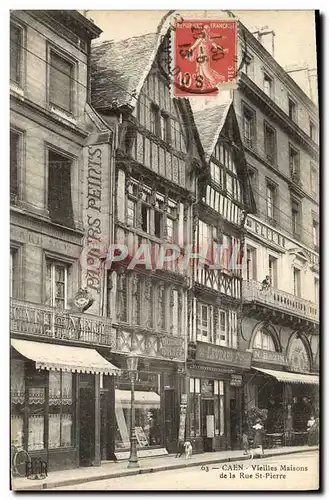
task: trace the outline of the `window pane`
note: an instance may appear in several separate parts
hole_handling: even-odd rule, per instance
[[[10,193],[16,195],[18,194],[18,171],[19,139],[19,134],[13,131],[10,131]]]
[[[56,54],[51,52],[50,63],[50,87],[49,91],[50,95],[50,103],[66,111],[71,112],[72,110],[72,81],[73,65]]]
[[[28,447],[28,451],[36,450],[40,450],[44,448],[44,415],[34,415],[29,417],[29,424]]]
[[[13,24],[10,24],[10,79],[15,82],[19,84],[21,80],[20,70],[21,66],[22,36],[21,29]]]
[[[72,446],[72,415],[67,413],[63,413],[61,417],[61,424],[62,428],[61,437],[61,446],[63,447],[67,447]]]
[[[57,406],[61,404],[61,385],[60,372],[55,371],[50,369],[49,374],[49,406]]]
[[[60,437],[61,415],[59,414],[49,414],[49,435],[48,444],[49,448],[53,449],[54,448],[58,448],[61,446]]]
[[[48,167],[49,171],[48,186],[48,208],[50,217],[53,222],[70,227],[74,227],[73,212],[71,193],[71,160],[51,150],[48,153]]]

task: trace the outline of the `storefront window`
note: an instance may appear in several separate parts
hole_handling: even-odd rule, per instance
[[[160,395],[154,392],[140,391],[135,391],[135,422],[136,435],[138,447],[143,448],[161,445],[160,404]],[[115,403],[116,425],[115,444],[116,450],[129,449],[130,445],[130,430],[131,408],[131,392],[128,390],[122,390],[116,389],[115,394]]]
[[[45,388],[43,387],[30,387],[28,393],[29,416],[28,425],[29,432],[28,437],[28,450],[31,451],[36,450],[40,450],[45,448],[44,441],[44,420]]]
[[[48,444],[50,449],[72,446],[72,372],[61,372],[49,371],[49,431]]]
[[[23,448],[23,415],[25,396],[24,361],[16,360],[12,359],[11,362],[11,433],[11,445],[15,446],[20,449]]]
[[[215,380],[214,383],[214,392],[215,396],[214,401],[215,426],[215,436],[221,435],[220,436],[224,435],[224,382]]]
[[[200,390],[200,379],[190,378],[190,437],[197,437],[201,435],[201,404],[200,397],[201,399]]]

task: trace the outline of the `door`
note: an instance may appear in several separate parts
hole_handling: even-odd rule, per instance
[[[209,432],[209,423],[212,419],[208,418],[212,416],[214,420],[214,401],[211,399],[203,399],[202,402],[202,433],[204,444],[204,451],[213,451],[213,439],[211,438],[206,435],[210,433],[208,432],[207,434],[207,428]],[[208,421],[208,427],[207,424],[207,419]]]
[[[80,388],[79,394],[80,410],[80,452],[79,450],[80,465],[92,465],[95,455],[95,405],[94,390],[90,388]]]
[[[230,427],[231,443],[231,447],[234,451],[234,449],[239,449],[238,443],[239,429],[239,417],[238,413],[237,401],[235,395],[234,396],[234,397],[230,399]]]
[[[175,400],[175,394],[174,389],[165,389],[164,393],[165,399],[165,412],[164,416],[165,424],[165,445],[169,453],[175,452],[177,445],[177,440],[178,438],[177,433],[177,429],[175,415],[175,407],[176,409]]]

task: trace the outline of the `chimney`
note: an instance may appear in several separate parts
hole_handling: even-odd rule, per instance
[[[274,42],[275,32],[267,27],[269,26],[265,26],[261,28],[256,28],[251,32],[271,55],[273,58],[274,56]]]

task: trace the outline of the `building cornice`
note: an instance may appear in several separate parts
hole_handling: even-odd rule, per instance
[[[307,106],[308,110],[314,119],[318,120],[318,108],[314,102],[310,99],[287,72],[273,57],[249,30],[239,21],[239,32],[240,42],[243,45],[246,41],[256,53],[263,61],[266,65],[270,67],[275,75],[281,79],[281,80],[294,94],[297,97]]]
[[[60,127],[84,139],[88,136],[88,132],[85,131],[76,125],[69,122],[64,119],[62,119],[55,114],[33,102],[25,97],[23,100],[12,93],[10,96],[12,102],[19,105],[14,111],[32,120],[35,119],[31,116],[29,117],[24,111],[26,108],[32,112],[37,113],[41,117],[49,122],[49,121],[55,125]],[[41,125],[40,123],[40,127],[50,128],[49,125]]]
[[[249,98],[258,105],[262,105],[262,111],[280,126],[297,142],[306,149],[314,160],[318,162],[319,160],[319,148],[316,144],[297,124],[293,122],[279,106],[269,97],[246,75],[242,73],[239,79],[239,86],[242,92],[248,95]]]

